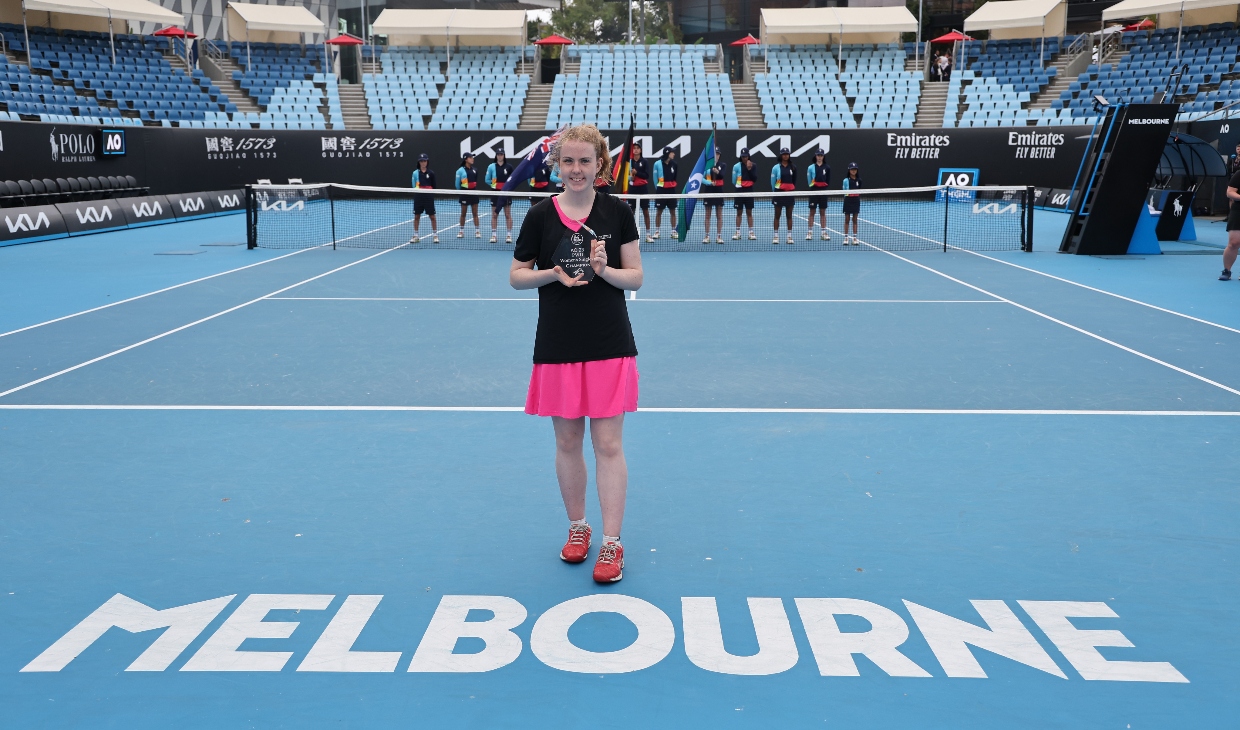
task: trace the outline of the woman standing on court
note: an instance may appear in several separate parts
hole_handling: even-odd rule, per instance
[[[640,289],[643,279],[638,234],[632,209],[617,197],[597,193],[593,184],[598,177],[610,180],[611,164],[606,142],[594,125],[582,125],[566,129],[548,155],[564,183],[564,191],[533,206],[525,217],[515,247],[509,282],[516,290],[538,288],[539,316],[534,347],[534,362],[525,410],[530,415],[551,416],[556,442],[555,471],[570,524],[568,539],[559,556],[568,563],[585,562],[591,543],[591,529],[584,518],[587,474],[582,445],[588,418],[596,464],[596,480],[603,521],[603,539],[593,571],[593,579],[604,584],[621,580],[624,562],[620,539],[627,489],[627,469],[622,444],[623,413],[636,411],[638,396],[637,354],[623,291]],[[575,241],[590,241],[589,269],[572,278],[556,262],[557,250]]]

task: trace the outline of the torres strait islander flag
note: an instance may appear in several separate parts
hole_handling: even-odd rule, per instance
[[[705,170],[714,167],[716,163],[715,134],[713,130],[706,143],[703,150],[689,177],[685,190],[685,196],[679,200],[677,214],[678,224],[677,228],[678,238],[682,242],[686,240],[687,233],[696,204],[696,198],[700,193],[700,189],[703,183]]]
[[[552,146],[568,126],[564,124],[540,143],[526,156],[512,173],[504,184],[501,190],[513,190],[520,184],[533,177],[535,172],[543,163]]]

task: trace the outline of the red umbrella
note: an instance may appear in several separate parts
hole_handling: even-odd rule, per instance
[[[195,38],[198,36],[191,32],[175,27],[170,26],[154,32],[152,35],[162,37],[185,38]]]
[[[1155,27],[1155,23],[1148,18],[1145,18],[1136,23],[1128,25],[1123,28],[1124,31],[1131,31],[1151,29]]]
[[[564,37],[557,34],[553,34],[535,42],[534,45],[543,46],[550,46],[557,45],[562,46],[576,44],[573,40]]]
[[[944,35],[931,40],[930,43],[952,43],[960,41],[974,40],[975,39],[959,31],[954,30]]]
[[[347,34],[343,34],[325,41],[324,43],[332,45],[363,45],[364,41],[361,39]]]
[[[760,44],[760,41],[751,34],[747,34],[746,36],[730,43],[729,46],[743,46],[756,44]]]

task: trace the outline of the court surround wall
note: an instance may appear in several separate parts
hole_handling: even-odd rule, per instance
[[[7,179],[54,178],[74,176],[132,175],[154,195],[235,189],[264,178],[280,184],[292,177],[310,182],[407,187],[419,153],[426,152],[442,186],[449,186],[463,150],[474,151],[481,172],[497,150],[504,149],[513,163],[543,137],[543,132],[491,131],[234,130],[226,129],[126,128],[127,154],[123,158],[98,155],[98,127],[0,122],[0,177]],[[825,148],[836,188],[849,162],[858,162],[867,188],[937,185],[941,168],[979,169],[981,185],[1029,185],[1048,188],[1070,188],[1090,130],[1078,127],[1028,128],[809,130],[720,130],[717,139],[725,167],[730,170],[742,145],[750,149],[764,181],[781,147],[790,147],[802,175],[819,147]],[[646,150],[657,151],[669,144],[680,152],[682,188],[710,132],[659,130],[637,132]],[[612,148],[619,150],[626,136],[626,131],[606,131]]]

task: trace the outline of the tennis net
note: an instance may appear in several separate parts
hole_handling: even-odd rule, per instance
[[[972,187],[928,186],[907,188],[686,195],[615,195],[633,204],[644,251],[781,251],[874,250],[903,251],[956,248],[976,251],[1033,250],[1033,187]],[[247,188],[247,237],[249,247],[291,249],[321,246],[367,248],[441,248],[511,250],[529,207],[551,193],[462,190],[421,190],[329,184],[305,185],[255,185]],[[692,198],[694,204],[687,234],[677,238],[677,211]],[[851,212],[854,225],[845,231],[846,219]]]

